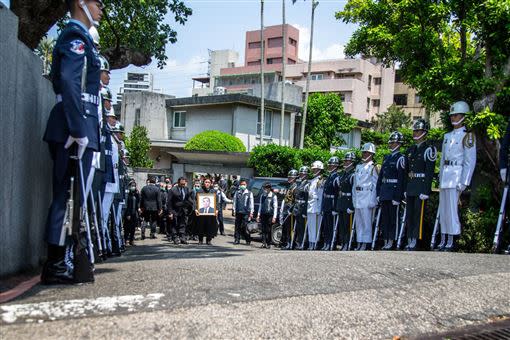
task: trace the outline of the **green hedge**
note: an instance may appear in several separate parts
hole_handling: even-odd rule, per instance
[[[246,148],[240,139],[236,137],[226,133],[219,131],[213,130],[209,130],[203,132],[196,135],[187,142],[184,149],[190,151],[214,151],[237,152],[246,152]]]

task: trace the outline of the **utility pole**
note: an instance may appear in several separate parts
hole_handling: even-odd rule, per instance
[[[286,75],[285,71],[287,59],[286,53],[287,37],[285,3],[286,0],[282,0],[282,77],[281,100],[281,108],[280,135],[279,144],[280,146],[284,145],[284,140],[283,136],[284,132],[285,114],[285,87]]]
[[[260,47],[261,55],[260,66],[261,88],[261,98],[260,121],[260,145],[263,145],[264,131],[265,124],[264,120],[265,116],[264,87],[264,66],[263,68],[265,58],[264,53],[264,36],[263,32],[264,28],[264,0],[261,0],[261,18],[260,41]]]
[[[311,31],[309,51],[308,69],[306,82],[305,95],[305,100],[302,119],[300,138],[300,144],[299,146],[302,150],[304,146],[304,138],[306,121],[307,115],[307,111],[309,92],[309,86],[311,74],[312,58],[313,41],[314,25],[314,18],[315,10],[319,3],[318,1],[312,0],[311,26]]]

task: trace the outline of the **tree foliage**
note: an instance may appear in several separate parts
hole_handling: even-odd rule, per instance
[[[384,112],[376,115],[375,120],[373,117],[372,122],[375,129],[380,132],[392,132],[397,130],[401,128],[410,128],[412,123],[410,114],[406,113],[403,109],[393,104]]]
[[[135,126],[132,131],[129,137],[125,141],[127,149],[128,149],[130,158],[130,166],[134,167],[151,168],[153,167],[153,161],[149,157],[150,145],[150,141],[148,137],[148,132],[146,127],[142,126]]]
[[[191,138],[186,144],[184,148],[185,150],[194,151],[214,151],[237,152],[246,152],[246,148],[242,141],[238,138],[229,134],[219,131],[213,130],[209,130],[198,134]]]
[[[184,25],[192,12],[191,8],[187,7],[182,0],[104,0],[105,6],[105,15],[98,30],[101,38],[102,53],[108,58],[112,69],[118,69],[130,65],[143,66],[149,64],[154,57],[158,62],[158,67],[163,67],[167,58],[165,51],[167,44],[177,42],[177,32],[164,20],[171,13],[176,23]],[[44,0],[40,1],[22,0],[11,0],[11,9],[19,18],[19,39],[29,47],[35,49],[51,27],[66,18],[66,6],[64,0]]]
[[[306,148],[315,147],[323,149],[328,149],[332,146],[341,146],[344,142],[340,134],[350,132],[357,124],[356,120],[344,114],[341,98],[337,95],[332,93],[327,94],[315,93],[308,98],[308,110],[306,122],[305,137],[304,143]]]

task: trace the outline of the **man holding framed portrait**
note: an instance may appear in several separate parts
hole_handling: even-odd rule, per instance
[[[205,236],[207,245],[211,245],[211,241],[217,234],[217,222],[216,218],[218,211],[216,196],[217,198],[216,191],[211,187],[212,183],[208,178],[204,180],[203,185],[196,193],[196,203],[195,213],[197,217],[196,221],[197,223],[197,230],[199,241],[199,245],[203,244],[204,235]]]

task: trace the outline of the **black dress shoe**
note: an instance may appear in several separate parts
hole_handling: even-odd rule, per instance
[[[266,248],[266,246],[267,245],[263,244],[259,247],[262,248]]]
[[[154,235],[152,235],[151,234],[150,239],[156,239],[158,238]]]
[[[266,244],[266,248],[269,249],[271,249],[271,244]]]
[[[69,270],[65,264],[64,260],[53,262],[48,261],[45,265],[42,272],[41,276],[41,280],[42,284],[46,285],[63,284],[73,284],[74,282],[73,274],[71,270]]]
[[[238,240],[234,240],[233,244],[235,245],[239,245],[240,243],[240,241]]]
[[[180,243],[183,244],[187,244],[189,243],[185,240],[180,240]]]

